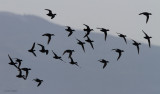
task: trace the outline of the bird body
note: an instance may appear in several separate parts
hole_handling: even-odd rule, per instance
[[[73,28],[72,30],[70,26],[66,26],[67,28],[68,29],[64,29],[69,32],[68,37],[72,35],[73,31],[75,31]]]
[[[134,40],[131,40],[135,43],[132,43],[133,45],[137,47],[138,55],[139,53],[139,48],[140,50],[139,45],[141,45],[141,43],[139,43]]]
[[[41,46],[41,50],[39,50],[40,52],[45,53],[46,53],[47,56],[49,51],[45,49],[45,47],[43,45],[39,44],[37,45]]]
[[[84,28],[83,30],[87,32],[84,37],[84,38],[88,36],[89,35],[91,31],[93,31],[93,29],[91,29],[88,25],[84,24],[82,24],[86,26],[85,30]]]
[[[148,12],[143,12],[138,15],[145,15],[146,17],[146,24],[148,22],[150,14],[151,16],[152,14]]]
[[[85,42],[83,42],[78,39],[76,40],[78,41],[77,44],[81,45],[84,52],[85,52],[85,50],[84,46]]]
[[[100,31],[104,33],[105,37],[104,38],[106,42],[107,35],[107,31],[108,33],[109,29],[102,28],[98,28],[96,29],[100,29]]]
[[[46,14],[47,15],[51,17],[52,20],[56,15],[55,13],[54,15],[50,9],[44,9],[46,10],[50,13]]]
[[[44,80],[41,80],[37,78],[32,80],[38,83],[37,87],[39,87],[43,81]]]
[[[113,50],[119,54],[119,57],[118,55],[117,62],[119,60],[122,54],[122,52],[125,52],[123,50],[119,49],[111,49]]]
[[[73,52],[76,52],[73,50],[67,49],[69,50],[65,50],[63,54],[64,56],[65,53],[69,53],[69,57],[67,58],[71,58]]]
[[[53,52],[53,49],[52,52],[54,55],[53,57],[54,59],[58,59],[64,62],[62,59],[62,57],[57,55],[57,54]],[[66,62],[65,61],[65,63],[66,63]]]
[[[32,70],[29,68],[22,68],[20,69],[26,72],[25,80],[26,79],[27,79],[29,72],[29,70]]]
[[[74,61],[72,57],[69,59],[72,61],[68,62],[73,65],[75,65],[79,67],[78,63]]]
[[[127,44],[126,36],[127,38],[127,36],[123,34],[119,33],[116,34],[120,34],[118,36],[124,39],[125,43]]]
[[[93,44],[91,44],[95,41],[91,40],[87,35],[87,40],[84,40],[89,43],[90,43],[91,46],[94,50]]]
[[[35,56],[36,56],[34,48],[35,48],[35,43],[34,41],[32,48],[27,51],[30,52]]]
[[[41,36],[47,36],[48,37],[48,41],[47,44],[49,44],[51,40],[51,37],[56,35],[48,33],[47,33],[46,33]]]
[[[145,35],[144,39],[145,38],[147,40],[148,40],[149,47],[151,47],[150,37],[151,38],[153,37],[149,36],[142,30],[142,31]]]
[[[104,64],[103,66],[103,70],[106,66],[108,62],[109,63],[110,62],[105,60],[105,59],[102,59],[98,60],[98,61]]]

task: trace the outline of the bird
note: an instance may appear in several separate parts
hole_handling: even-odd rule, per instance
[[[48,37],[48,41],[47,44],[49,44],[51,40],[51,37],[56,35],[48,33],[47,33],[46,33],[41,36],[47,36]]]
[[[39,51],[43,53],[46,53],[47,56],[49,51],[45,49],[45,47],[43,45],[39,44],[37,45],[41,46],[42,49],[40,50]]]
[[[94,50],[93,44],[91,44],[95,41],[91,40],[87,35],[87,40],[84,40],[89,43],[90,43],[91,46]]]
[[[21,64],[21,63],[23,60],[17,58],[13,58],[17,60],[16,61],[19,65],[16,67],[20,68]]]
[[[119,37],[123,38],[126,44],[127,44],[126,36],[127,38],[127,36],[123,34],[119,33],[117,33]]]
[[[74,61],[72,57],[69,59],[72,61],[68,62],[73,65],[75,65],[79,67],[78,63]]]
[[[20,78],[24,78],[22,79],[26,80],[24,76],[23,74],[22,76],[22,72],[21,68],[17,68],[19,72],[18,76],[17,74],[16,77]]]
[[[43,81],[44,80],[41,80],[37,78],[32,80],[38,83],[37,87],[39,87]]]
[[[83,42],[78,39],[76,40],[78,41],[77,44],[81,45],[84,52],[85,52],[85,50],[84,46],[85,42]]]
[[[104,38],[106,42],[107,35],[107,31],[108,33],[109,29],[102,28],[98,28],[96,29],[100,29],[100,31],[104,33],[105,37]]]
[[[18,64],[14,62],[12,58],[11,58],[9,54],[8,55],[8,56],[10,60],[11,61],[7,64],[15,66],[17,68],[19,68],[15,65]]]
[[[51,10],[49,9],[44,9],[50,12],[47,14],[45,14],[51,17],[52,20],[57,14],[53,14]]]
[[[150,38],[153,38],[151,36],[147,36],[149,35],[147,34],[142,30],[142,31],[145,35],[145,37],[144,38],[148,40],[149,47],[151,48],[151,45]]]
[[[57,55],[57,54],[53,52],[53,49],[52,52],[54,54],[53,58],[56,59],[58,59],[66,63],[66,62],[62,60],[62,57]]]
[[[91,31],[93,31],[93,29],[91,29],[88,25],[84,24],[82,24],[86,26],[85,30],[84,28],[83,30],[87,32],[84,37],[84,38],[88,36],[89,35]]]
[[[22,68],[20,69],[26,72],[25,79],[27,79],[29,72],[29,70],[32,70],[29,68]]]
[[[118,59],[117,57],[117,62],[119,60],[122,54],[123,51],[124,53],[124,50],[118,49],[111,49],[113,50],[119,54]]]
[[[133,45],[137,47],[138,55],[139,53],[139,48],[140,50],[139,45],[141,45],[141,43],[139,43],[134,40],[131,40],[135,43],[132,43]]]
[[[103,70],[106,66],[108,62],[109,63],[110,62],[105,60],[105,59],[102,59],[98,60],[98,61],[104,64],[103,66]]]
[[[67,58],[71,58],[73,52],[76,52],[73,50],[68,49],[64,51],[63,56],[65,53],[69,53],[69,57]]]
[[[149,19],[149,16],[152,15],[151,13],[147,12],[143,12],[138,15],[145,15],[146,17],[146,25]]]
[[[72,30],[70,26],[66,26],[67,28],[68,29],[64,29],[69,32],[68,37],[72,35],[73,31],[75,31],[73,28]]]
[[[30,52],[36,57],[35,51],[37,50],[34,50],[35,46],[35,42],[34,41],[32,48],[27,51]]]

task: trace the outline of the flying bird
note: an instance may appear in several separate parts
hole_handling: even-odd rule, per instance
[[[37,45],[41,46],[41,50],[39,50],[40,52],[45,53],[46,53],[47,56],[49,51],[45,49],[45,47],[43,45],[39,44]]]
[[[11,58],[9,54],[8,55],[8,56],[10,60],[10,62],[8,64],[15,66],[17,68],[19,68],[15,65],[18,64],[14,62],[12,58]]]
[[[73,31],[75,31],[73,28],[72,30],[70,26],[66,26],[67,28],[68,29],[64,29],[69,32],[68,37],[72,35]]]
[[[75,65],[79,67],[78,63],[74,61],[72,57],[69,59],[72,61],[68,62],[73,65]]]
[[[19,74],[15,77],[22,78],[25,80],[26,80],[24,76],[23,74],[22,76],[22,70],[19,68],[17,68],[19,72]]]
[[[123,50],[119,49],[111,49],[113,50],[119,54],[119,57],[118,55],[117,62],[119,60],[122,54],[122,52],[125,52]]]
[[[107,31],[108,33],[109,29],[102,28],[98,28],[96,29],[100,29],[100,31],[104,33],[105,37],[104,38],[106,42],[107,35]]]
[[[88,36],[89,35],[91,31],[93,31],[93,29],[91,29],[88,25],[84,24],[82,24],[86,26],[85,30],[84,28],[83,30],[87,32],[84,37],[84,38]]]
[[[47,43],[49,44],[51,40],[51,37],[56,35],[48,33],[47,33],[46,33],[41,36],[47,36],[48,38],[48,42]]]
[[[145,15],[146,17],[146,24],[148,22],[150,14],[151,16],[152,14],[147,12],[143,12],[138,15]]]
[[[44,80],[41,80],[37,78],[32,80],[38,83],[37,87],[39,87],[43,81]]]
[[[32,70],[29,68],[22,68],[20,69],[26,72],[25,79],[27,79],[29,72],[29,70]]]
[[[32,48],[29,50],[27,51],[30,52],[36,57],[35,50],[34,51],[35,46],[35,42],[34,41]]]
[[[84,40],[89,43],[90,43],[91,46],[94,50],[93,44],[91,44],[95,41],[91,40],[87,35],[87,40]]]
[[[55,13],[54,15],[50,9],[44,9],[50,12],[47,14],[45,14],[51,17],[52,20],[56,15]]]
[[[119,33],[117,33],[119,37],[123,38],[126,44],[127,44],[126,36],[127,38],[127,36],[123,34]]]
[[[134,40],[131,40],[135,43],[132,43],[133,45],[137,47],[138,53],[139,55],[139,48],[140,50],[139,45],[141,45],[141,43],[139,43]]]
[[[65,50],[63,54],[64,56],[65,53],[69,53],[69,57],[67,58],[71,58],[73,52],[76,52],[73,50],[67,49],[69,50]]]
[[[102,59],[98,60],[98,61],[104,64],[103,66],[103,70],[106,66],[108,62],[109,63],[110,62],[105,60],[105,59]]]
[[[78,39],[76,40],[78,41],[77,44],[81,45],[84,52],[85,52],[85,50],[84,46],[85,42],[83,42]]]
[[[62,60],[62,57],[57,55],[57,54],[53,52],[53,49],[52,52],[54,54],[53,58],[56,59],[58,59],[66,63],[66,62]]]
[[[144,38],[148,40],[149,47],[151,48],[151,45],[150,38],[153,38],[151,36],[147,36],[149,35],[147,34],[142,30],[145,35],[145,37]]]

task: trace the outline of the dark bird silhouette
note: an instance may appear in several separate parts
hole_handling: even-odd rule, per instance
[[[43,53],[46,53],[47,56],[49,51],[45,49],[45,47],[43,45],[39,44],[37,45],[41,46],[42,49],[40,50],[39,51]]]
[[[100,31],[104,33],[105,37],[104,38],[106,42],[107,35],[107,31],[108,33],[109,29],[102,28],[98,28],[96,29],[100,29]]]
[[[71,58],[73,52],[76,52],[73,50],[67,49],[69,50],[65,50],[63,54],[64,56],[65,53],[69,53],[69,57],[67,58]]]
[[[18,66],[17,66],[19,69],[23,60],[17,58],[13,58],[17,60],[16,61],[18,64]]]
[[[73,65],[75,65],[79,67],[78,63],[74,61],[72,57],[69,59],[72,61],[68,62]]]
[[[131,40],[135,43],[132,44],[137,47],[138,53],[139,55],[139,48],[140,50],[139,45],[141,45],[141,43],[139,43],[134,40]]]
[[[47,43],[49,44],[51,40],[51,36],[56,36],[54,34],[46,33],[41,36],[47,36],[48,38],[48,42]]]
[[[9,55],[8,53],[8,56],[10,60],[11,61],[7,64],[15,66],[17,68],[19,68],[15,65],[18,63],[15,63],[11,57]]]
[[[41,80],[37,78],[32,80],[38,83],[37,87],[39,87],[43,81],[44,80]]]
[[[123,34],[119,33],[117,33],[119,37],[123,38],[126,44],[127,44],[126,36],[127,38],[127,36]]]
[[[57,14],[53,14],[51,10],[47,9],[44,9],[50,12],[47,14],[45,14],[51,17],[52,20],[56,15]]]
[[[142,30],[145,35],[145,37],[144,38],[148,40],[149,47],[151,48],[151,45],[150,38],[153,38],[151,36],[147,36],[149,35],[147,34]]]
[[[76,40],[78,41],[77,44],[81,45],[84,52],[85,52],[85,50],[84,46],[85,42],[83,42],[78,39]]]
[[[72,35],[73,31],[75,31],[73,28],[72,30],[70,26],[66,26],[67,28],[68,29],[64,29],[69,32],[68,37]]]
[[[110,62],[103,59],[102,59],[98,60],[98,61],[104,64],[103,66],[103,70],[106,66],[108,62],[109,63]]]
[[[29,70],[32,70],[29,68],[22,68],[20,69],[26,72],[25,79],[27,79],[29,72]]]
[[[117,62],[119,60],[122,54],[122,52],[125,52],[123,50],[119,49],[111,49],[113,50],[119,54],[119,57],[118,55]]]
[[[151,16],[152,14],[147,12],[143,12],[138,15],[145,15],[146,17],[146,24],[148,22],[150,14]]]
[[[34,41],[32,48],[29,50],[27,51],[30,52],[35,56],[36,56],[34,48],[35,48],[35,43]]]
[[[19,74],[15,77],[22,78],[25,80],[26,80],[24,76],[23,74],[22,76],[22,70],[19,68],[17,68],[19,72]]]
[[[52,51],[54,55],[53,58],[56,59],[58,59],[66,63],[66,62],[62,60],[62,57],[57,55],[57,54],[53,52],[53,49]]]
[[[82,24],[86,26],[86,29],[82,29],[87,32],[84,37],[84,38],[88,36],[89,35],[91,31],[93,31],[93,29],[91,29],[88,25],[84,24]]]
[[[93,44],[91,44],[95,41],[91,40],[87,35],[87,40],[84,40],[89,43],[90,43],[91,46],[94,50]]]

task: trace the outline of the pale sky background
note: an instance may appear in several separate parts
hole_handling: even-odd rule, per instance
[[[160,2],[159,0],[0,0],[0,11],[4,11],[16,13],[24,15],[25,14],[34,15],[39,16],[46,19],[51,22],[64,26],[68,25],[74,28],[78,29],[82,29],[84,28],[83,23],[87,24],[97,32],[96,27],[102,27],[110,29],[110,30],[109,34],[116,35],[116,32],[122,33],[127,35],[130,38],[143,42],[147,43],[147,41],[143,39],[144,34],[142,32],[143,29],[149,35],[153,37],[152,42],[152,44],[159,45],[160,47],[160,27],[159,29],[160,21],[160,11],[159,13],[160,5],[159,6]],[[141,12],[145,11],[153,13],[152,14],[147,25],[145,22],[146,19],[145,16],[141,16],[137,15]],[[54,12],[52,13],[57,13],[57,16],[52,20],[47,16],[46,15],[47,11],[43,10],[47,8],[50,9]]]

